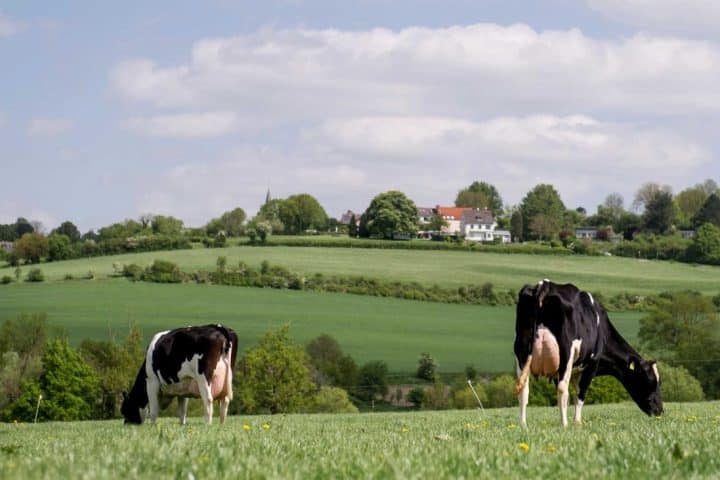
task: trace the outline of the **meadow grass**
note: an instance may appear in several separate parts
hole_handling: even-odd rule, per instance
[[[226,256],[230,267],[242,260],[255,268],[264,260],[287,267],[293,271],[307,275],[322,273],[326,275],[361,275],[374,278],[407,282],[415,281],[425,285],[437,284],[443,287],[456,287],[490,282],[498,289],[517,291],[526,283],[534,283],[545,277],[560,283],[571,282],[583,289],[608,295],[625,292],[643,295],[690,289],[713,295],[720,293],[720,271],[718,267],[694,265],[664,261],[650,261],[615,257],[559,256],[473,252],[294,247],[261,247],[235,246],[219,249],[198,249],[141,253],[54,262],[40,265],[49,281],[60,281],[68,274],[78,278],[92,271],[96,276],[105,277],[113,274],[113,264],[131,264],[150,265],[156,258],[176,262],[184,271],[213,270],[218,256]],[[2,268],[0,275],[13,275],[12,268]],[[23,267],[23,276],[30,267]]]
[[[289,322],[292,337],[303,344],[322,333],[330,334],[337,339],[344,351],[361,364],[371,360],[384,360],[392,372],[411,372],[416,369],[419,353],[428,352],[438,361],[440,372],[460,372],[470,363],[482,372],[511,372],[515,369],[512,351],[515,316],[514,307],[497,307],[445,304],[353,295],[191,284],[168,284],[134,283],[124,279],[84,280],[35,284],[15,284],[0,287],[0,321],[25,313],[46,312],[51,326],[62,327],[74,345],[86,338],[101,340],[110,339],[111,332],[124,337],[132,321],[141,326],[145,341],[156,331],[193,324],[220,323],[229,325],[238,332],[241,350],[253,345],[262,334]],[[630,342],[636,341],[640,314],[632,312],[611,313],[612,321]]]
[[[0,424],[0,471],[4,480],[46,478],[213,478],[272,478],[293,479],[320,478],[543,478],[563,479],[592,478],[628,479],[689,478],[719,478],[720,458],[716,453],[720,439],[720,402],[667,405],[664,417],[648,418],[633,404],[585,406],[583,424],[561,429],[557,409],[536,407],[529,410],[528,429],[517,426],[517,409],[340,415],[231,416],[225,426],[203,424],[201,418],[191,418],[187,427],[177,426],[177,419],[161,418],[157,426],[124,427],[120,421],[31,424]]]

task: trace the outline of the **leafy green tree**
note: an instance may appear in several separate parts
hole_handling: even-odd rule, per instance
[[[714,192],[713,194],[709,195],[703,204],[692,219],[692,224],[698,227],[706,223],[710,223],[720,228],[720,196]]]
[[[416,386],[408,392],[406,397],[407,401],[411,403],[415,409],[419,410],[422,406],[424,402],[425,398],[425,389],[419,386]]]
[[[101,400],[99,408],[99,417],[104,418],[114,418],[119,416],[119,409],[122,398],[122,392],[126,391],[134,380],[138,370],[138,366],[142,364],[144,353],[141,341],[141,334],[137,325],[132,325],[126,337],[122,342],[112,341],[105,341],[85,340],[80,344],[79,351],[83,358],[93,369],[100,380]]]
[[[15,253],[27,263],[39,263],[41,258],[48,256],[49,248],[48,239],[40,233],[33,232],[31,233],[26,233],[19,239],[15,243]]]
[[[675,213],[672,193],[661,191],[645,203],[645,210],[643,214],[643,221],[645,229],[655,233],[664,233],[668,231],[673,224],[675,219]]]
[[[121,238],[122,239],[132,237],[141,234],[145,229],[141,223],[131,219],[128,219],[123,222],[115,223],[105,227],[100,228],[98,232],[98,236],[97,240],[101,241]]]
[[[160,215],[152,217],[151,226],[153,233],[164,235],[178,235],[182,232],[183,226],[183,221],[171,216],[163,216]]]
[[[362,399],[369,401],[374,400],[379,396],[387,395],[388,390],[387,377],[388,371],[388,367],[386,363],[382,361],[371,361],[361,367],[358,376],[358,396]]]
[[[558,219],[542,213],[538,213],[532,220],[530,227],[530,230],[538,240],[550,239],[560,231]]]
[[[73,223],[69,221],[65,221],[58,227],[51,232],[51,236],[53,234],[63,235],[67,236],[70,242],[75,243],[79,241],[81,236],[79,231],[77,227]]]
[[[272,235],[273,231],[272,223],[258,216],[249,222],[246,228],[245,234],[250,238],[251,243],[259,242],[260,243],[266,243],[268,238]]]
[[[289,337],[289,328],[286,324],[278,330],[266,333],[255,346],[246,351],[239,363],[239,376],[238,395],[245,411],[250,414],[267,411],[273,414],[295,412],[302,409],[314,388],[310,378],[310,372],[307,366],[308,360],[303,348],[293,343]]]
[[[26,384],[20,397],[6,409],[5,417],[26,421],[33,421],[38,395],[42,395],[38,418],[42,420],[65,421],[92,419],[95,413],[100,391],[99,380],[92,369],[74,349],[64,340],[53,340],[48,343],[42,356],[42,373],[37,381],[31,381]]]
[[[305,193],[290,196],[279,205],[279,217],[285,228],[285,233],[296,234],[301,234],[308,230],[325,230],[327,226],[327,215],[325,211],[318,201],[312,196]]]
[[[483,181],[482,182],[474,181],[470,186],[458,192],[455,202],[455,207],[487,208],[492,211],[495,217],[501,213],[503,204],[502,199],[495,186]]]
[[[429,381],[434,381],[436,376],[437,365],[435,361],[431,355],[427,353],[421,353],[418,360],[418,364],[416,373],[416,377]]]
[[[218,218],[211,219],[206,226],[207,235],[216,235],[221,232],[224,232],[226,236],[240,236],[243,232],[243,225],[246,219],[245,211],[239,207],[224,213]]]
[[[652,182],[647,182],[639,188],[635,195],[633,203],[633,207],[637,212],[645,207],[660,193],[666,193],[672,195],[672,188],[668,185],[662,185]]]
[[[29,221],[22,217],[20,217],[16,220],[15,227],[15,235],[13,240],[20,238],[27,233],[31,233],[35,232],[35,229]]]
[[[517,398],[514,394],[513,390],[515,385],[515,379],[509,375],[500,375],[488,383],[485,387],[488,399],[487,406],[495,408],[513,406],[517,404]]]
[[[622,233],[624,240],[632,240],[635,234],[641,230],[642,226],[642,218],[637,214],[630,212],[624,212],[613,226],[615,232]]]
[[[535,238],[532,231],[533,222],[538,215],[543,214],[546,218],[553,219],[557,219],[557,226],[559,231],[559,223],[566,209],[558,193],[552,185],[546,184],[539,184],[526,194],[521,203],[520,210],[522,214],[523,226],[523,238]],[[558,233],[556,231],[551,231],[550,235]]]
[[[698,229],[687,252],[689,259],[694,262],[717,265],[720,265],[720,228],[711,223],[706,223]]]
[[[322,334],[309,342],[305,349],[311,364],[317,373],[316,378],[316,382],[321,385],[339,386],[348,389],[354,388],[357,383],[358,368],[354,360],[348,355],[344,353],[336,340],[331,336],[326,334]]]
[[[658,368],[661,379],[662,399],[667,402],[694,402],[703,401],[705,398],[701,383],[684,367],[675,367],[665,364],[658,364]]]
[[[433,214],[427,226],[428,230],[435,232],[439,232],[450,224],[441,216],[437,214]]]
[[[48,260],[51,261],[63,260],[71,258],[73,254],[70,240],[66,234],[53,233],[48,238]]]
[[[414,235],[417,230],[417,208],[413,201],[406,197],[404,193],[397,191],[390,191],[380,194],[373,198],[372,202],[362,216],[360,223],[360,236],[375,236],[392,239],[395,234],[405,234]]]
[[[692,375],[700,381],[706,394],[711,398],[720,397],[720,370],[717,363],[709,362],[698,362],[701,352],[720,352],[720,321],[715,307],[711,299],[695,293],[679,293],[662,300],[649,314],[641,319],[638,336],[644,347],[661,357],[672,360],[673,364],[685,367]]]

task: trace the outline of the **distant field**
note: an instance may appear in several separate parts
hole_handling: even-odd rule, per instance
[[[517,409],[341,415],[230,416],[227,425],[203,425],[199,418],[192,418],[187,427],[179,427],[173,419],[163,418],[158,426],[125,427],[119,421],[34,424],[0,424],[0,471],[3,479],[72,478],[234,479],[239,478],[301,479],[314,478],[434,478],[654,479],[719,478],[720,458],[716,452],[720,441],[720,402],[666,405],[666,415],[649,419],[633,403],[584,407],[584,425],[559,428],[557,408],[529,408],[529,429],[519,428],[516,423]]]
[[[63,327],[74,344],[85,338],[107,339],[111,331],[124,335],[131,321],[141,325],[146,341],[153,331],[192,324],[223,323],[237,329],[242,349],[252,344],[267,330],[289,322],[292,336],[303,343],[322,333],[330,333],[359,364],[373,359],[386,361],[393,372],[409,372],[414,371],[420,352],[428,352],[435,357],[442,372],[461,372],[469,363],[486,372],[514,371],[512,344],[514,336],[514,309],[510,307],[490,307],[431,303],[363,296],[189,284],[169,285],[130,282],[124,279],[109,280],[82,280],[36,284],[17,284],[0,287],[0,321],[22,313],[47,312],[51,324]],[[631,341],[635,341],[640,313],[614,313],[611,317],[617,327]]]
[[[497,289],[511,289],[516,292],[524,283],[533,283],[545,277],[558,282],[571,282],[584,289],[610,295],[621,292],[648,294],[671,290],[691,289],[714,295],[720,293],[720,268],[659,261],[651,261],[612,257],[559,256],[467,252],[296,247],[235,247],[219,249],[200,249],[142,253],[49,263],[39,266],[50,280],[62,280],[66,273],[79,277],[91,270],[102,278],[113,273],[113,264],[137,263],[148,266],[154,259],[165,259],[178,263],[184,270],[213,269],[218,256],[226,256],[231,267],[241,260],[251,265],[258,265],[264,260],[285,266],[296,272],[310,274],[318,272],[328,275],[360,275],[391,280],[412,281],[449,287],[492,282]],[[0,276],[13,273],[11,268],[0,269]]]

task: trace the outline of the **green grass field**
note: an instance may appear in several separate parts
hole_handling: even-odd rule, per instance
[[[514,308],[443,304],[351,295],[190,284],[173,285],[131,282],[124,279],[107,280],[81,280],[34,284],[16,284],[0,287],[0,321],[22,313],[47,312],[51,325],[62,327],[74,344],[85,338],[108,339],[111,331],[124,336],[130,322],[137,322],[142,328],[145,339],[158,330],[193,324],[224,323],[236,329],[243,349],[252,344],[268,330],[289,322],[294,340],[304,343],[322,333],[330,333],[359,364],[373,359],[386,361],[393,372],[414,372],[420,352],[430,352],[438,362],[440,372],[461,372],[468,363],[485,372],[513,371]],[[629,341],[635,342],[640,313],[623,312],[611,314],[612,320]]]
[[[149,265],[155,259],[166,259],[177,263],[185,270],[214,269],[217,256],[227,256],[229,266],[235,265],[241,260],[256,267],[264,260],[285,266],[296,272],[311,274],[318,272],[329,275],[361,275],[389,280],[414,281],[429,285],[451,286],[474,285],[491,282],[499,289],[519,290],[523,284],[536,282],[545,277],[557,282],[572,282],[582,289],[610,295],[622,292],[645,294],[691,289],[713,295],[720,293],[720,268],[661,261],[650,261],[611,257],[557,256],[468,252],[297,247],[248,247],[244,246],[218,249],[198,249],[122,255],[50,263],[39,265],[49,280],[62,280],[67,273],[79,278],[91,270],[101,278],[113,274],[113,263]],[[2,268],[0,275],[13,275],[13,268]]]
[[[716,453],[720,440],[720,403],[668,404],[664,417],[647,418],[633,403],[584,407],[584,425],[572,425],[566,429],[559,428],[557,408],[530,408],[528,430],[517,427],[517,409],[341,415],[232,416],[226,425],[203,425],[200,418],[191,418],[188,426],[179,427],[174,419],[162,418],[157,426],[124,427],[120,421],[31,424],[0,424],[0,471],[4,480],[46,478],[213,478],[299,478],[550,478],[554,479],[607,478],[613,479],[712,478],[720,477],[720,456]]]

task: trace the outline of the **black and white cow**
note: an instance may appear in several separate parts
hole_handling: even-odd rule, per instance
[[[155,334],[148,347],[145,359],[129,394],[125,396],[121,409],[126,423],[139,424],[143,422],[147,406],[151,422],[156,422],[160,408],[166,408],[174,397],[178,397],[178,414],[181,424],[185,424],[188,397],[201,397],[205,410],[205,419],[209,425],[212,419],[214,400],[220,400],[220,423],[224,422],[229,404],[233,396],[232,381],[237,351],[237,335],[232,329],[218,325],[206,325],[163,331]]]
[[[569,386],[573,369],[580,371],[579,380],[576,384],[577,398],[574,421],[580,423],[581,412],[587,391],[594,377],[600,375],[611,375],[618,379],[639,407],[648,415],[661,415],[663,408],[660,392],[660,380],[656,362],[644,360],[622,337],[610,322],[606,310],[587,292],[581,291],[572,284],[556,284],[546,279],[533,286],[527,285],[520,290],[517,307],[514,351],[517,362],[518,382],[516,388],[520,405],[520,423],[526,426],[526,414],[529,392],[529,375],[548,377],[556,382],[562,425],[566,427]]]

